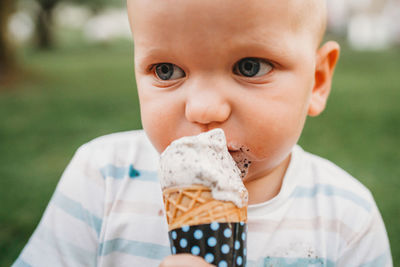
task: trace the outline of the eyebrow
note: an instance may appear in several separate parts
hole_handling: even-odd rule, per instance
[[[292,47],[284,42],[275,43],[275,42],[262,41],[255,40],[243,41],[236,42],[235,46],[233,49],[234,52],[236,49],[238,54],[241,51],[252,51],[255,55],[259,54],[264,55],[269,58],[276,59],[282,61],[287,61],[293,57],[294,52]]]
[[[153,48],[146,48],[144,53],[142,52],[137,54],[144,54],[144,56],[139,57],[135,55],[137,61],[139,65],[137,66],[142,70],[147,68],[150,63],[150,62],[155,63],[163,63],[159,61],[155,62],[151,62],[159,58],[165,58],[166,62],[175,57],[173,56],[172,55],[171,50],[167,49]]]

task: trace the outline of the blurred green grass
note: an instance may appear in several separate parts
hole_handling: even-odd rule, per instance
[[[6,88],[0,88],[0,204],[0,266],[9,266],[18,255],[40,219],[60,176],[77,148],[82,144],[98,136],[114,132],[141,128],[133,68],[133,49],[131,43],[119,41],[109,45],[76,45],[70,44],[49,52],[39,52],[27,49],[22,53],[21,62],[29,72],[19,84]],[[299,143],[307,150],[332,160],[350,173],[371,189],[383,216],[390,238],[395,265],[400,263],[400,209],[398,204],[400,200],[400,170],[398,166],[400,141],[400,108],[398,104],[400,97],[400,52],[394,49],[381,52],[356,52],[344,47],[333,85],[333,91],[326,111],[319,117],[309,119]]]

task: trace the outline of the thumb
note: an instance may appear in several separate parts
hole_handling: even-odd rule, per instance
[[[160,267],[188,267],[186,266],[195,267],[214,267],[214,265],[212,265],[206,262],[203,258],[191,255],[192,254],[179,254],[175,255],[171,255],[165,258],[164,259],[159,266]]]

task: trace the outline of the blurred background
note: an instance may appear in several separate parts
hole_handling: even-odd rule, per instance
[[[125,1],[113,0],[0,0],[0,266],[8,266],[14,261],[36,227],[62,173],[77,148],[84,143],[98,136],[115,132],[141,128],[133,65],[133,48],[125,8]],[[309,119],[299,143],[306,149],[331,160],[356,177],[372,191],[388,230],[395,266],[400,264],[400,104],[400,0],[335,0],[329,1],[329,25],[326,39],[335,39],[341,44],[342,52],[327,110],[319,117]]]

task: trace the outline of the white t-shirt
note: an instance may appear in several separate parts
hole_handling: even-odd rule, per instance
[[[66,169],[46,210],[40,223],[26,246],[13,266],[158,266],[162,259],[170,254],[167,225],[164,213],[161,190],[157,176],[158,161],[159,157],[143,131],[129,131],[100,137],[82,146],[77,152]],[[248,221],[247,266],[392,266],[392,259],[386,231],[382,219],[371,194],[362,184],[331,162],[306,152],[298,146],[293,148],[291,160],[279,194],[268,202],[248,206]]]

